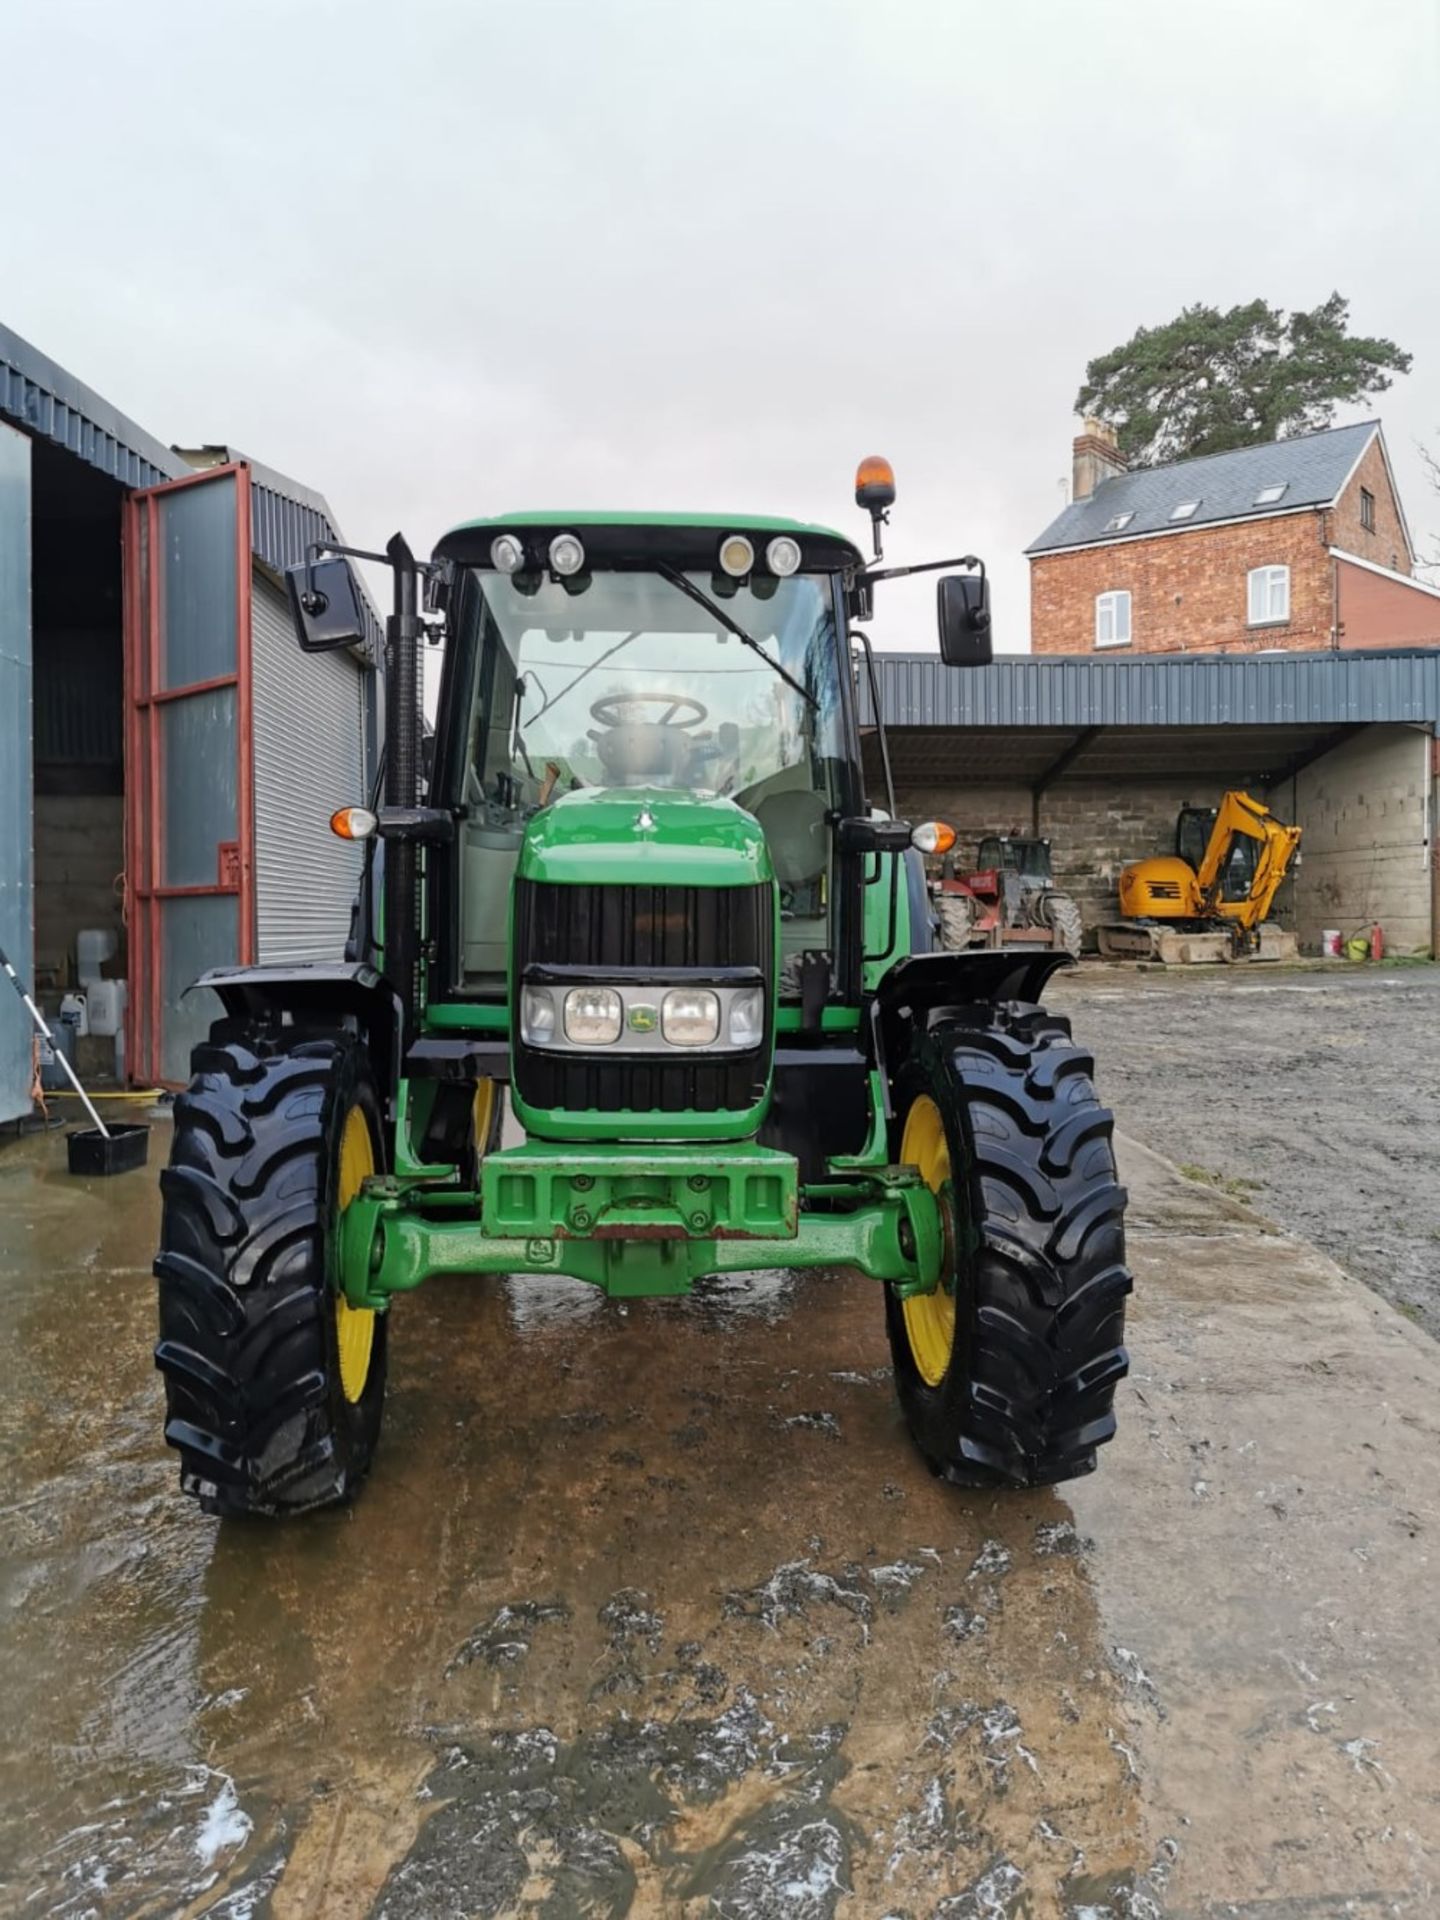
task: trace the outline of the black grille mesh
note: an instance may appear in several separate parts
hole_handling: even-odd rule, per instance
[[[773,976],[773,890],[768,886],[715,888],[563,885],[517,880],[515,888],[517,983],[532,964],[695,969],[756,967],[770,984]],[[513,1068],[517,1093],[532,1107],[562,1111],[735,1112],[751,1109],[761,1097],[767,1077],[770,1035],[767,1028],[764,1045],[752,1053],[703,1059],[589,1058],[517,1045]]]

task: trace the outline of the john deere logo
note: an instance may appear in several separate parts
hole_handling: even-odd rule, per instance
[[[650,1033],[656,1030],[658,1023],[657,1009],[653,1005],[643,1004],[631,1005],[628,1011],[628,1024],[631,1030],[637,1033]]]

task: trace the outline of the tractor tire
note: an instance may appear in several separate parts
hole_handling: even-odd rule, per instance
[[[903,1300],[886,1288],[887,1322],[898,1394],[912,1438],[934,1472],[959,1485],[1035,1487],[1093,1471],[1097,1449],[1114,1434],[1113,1394],[1129,1365],[1123,1342],[1124,1302],[1133,1285],[1124,1255],[1124,1191],[1117,1183],[1112,1147],[1113,1119],[1095,1095],[1091,1056],[1072,1042],[1068,1021],[1020,1003],[947,1011],[918,1039],[896,1082],[894,1160],[914,1162],[944,1198],[947,1229],[946,1272],[937,1293]]]
[[[1083,939],[1083,922],[1079,907],[1071,897],[1063,893],[1051,892],[1046,897],[1046,920],[1056,936],[1057,944],[1072,955],[1078,957],[1081,951]]]
[[[191,1084],[176,1101],[174,1143],[162,1180],[161,1240],[154,1268],[159,1285],[159,1341],[154,1354],[166,1389],[165,1439],[180,1452],[181,1487],[214,1514],[275,1516],[353,1499],[371,1464],[383,1415],[388,1316],[362,1315],[344,1303],[336,1284],[332,1235],[336,1214],[367,1171],[383,1171],[380,1103],[366,1051],[354,1035],[223,1020],[193,1055]]]
[[[975,916],[973,902],[965,895],[940,893],[934,901],[940,931],[939,946],[944,951],[963,951],[969,947],[973,935]]]

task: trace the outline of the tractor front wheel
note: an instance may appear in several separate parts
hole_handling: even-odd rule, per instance
[[[1113,1394],[1128,1365],[1123,1339],[1124,1303],[1132,1282],[1124,1262],[1123,1191],[1116,1183],[1111,1116],[1095,1096],[1091,1057],[1071,1041],[1068,1022],[1032,1006],[1008,1005],[955,1011],[918,1039],[896,1085],[897,1162],[914,1165],[940,1197],[946,1232],[944,1272],[936,1291],[904,1298],[887,1289],[887,1321],[898,1393],[913,1439],[934,1471],[963,1486],[1046,1485],[1093,1470],[1097,1447],[1114,1434]]]
[[[368,1471],[378,1438],[385,1389],[387,1317],[349,1306],[339,1286],[334,1226],[367,1175],[383,1169],[381,1113],[373,1074],[362,1043],[352,1035],[228,1021],[214,1026],[208,1044],[195,1049],[191,1086],[176,1100],[174,1143],[162,1187],[161,1244],[154,1268],[159,1284],[160,1337],[155,1354],[167,1391],[166,1438],[180,1453],[182,1487],[214,1514],[278,1515],[351,1499]]]

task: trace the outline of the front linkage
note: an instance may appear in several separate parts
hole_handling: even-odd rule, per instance
[[[562,1273],[594,1283],[616,1298],[684,1294],[700,1276],[765,1268],[853,1267],[872,1278],[894,1282],[905,1295],[932,1290],[940,1283],[946,1231],[941,1197],[926,1187],[914,1166],[836,1169],[837,1176],[805,1196],[834,1210],[801,1212],[795,1159],[782,1152],[748,1143],[715,1150],[657,1145],[639,1154],[621,1148],[590,1150],[535,1141],[485,1157],[478,1218],[473,1194],[410,1186],[395,1178],[372,1178],[346,1209],[338,1229],[342,1283],[352,1306],[383,1311],[393,1294],[412,1290],[433,1274]]]

